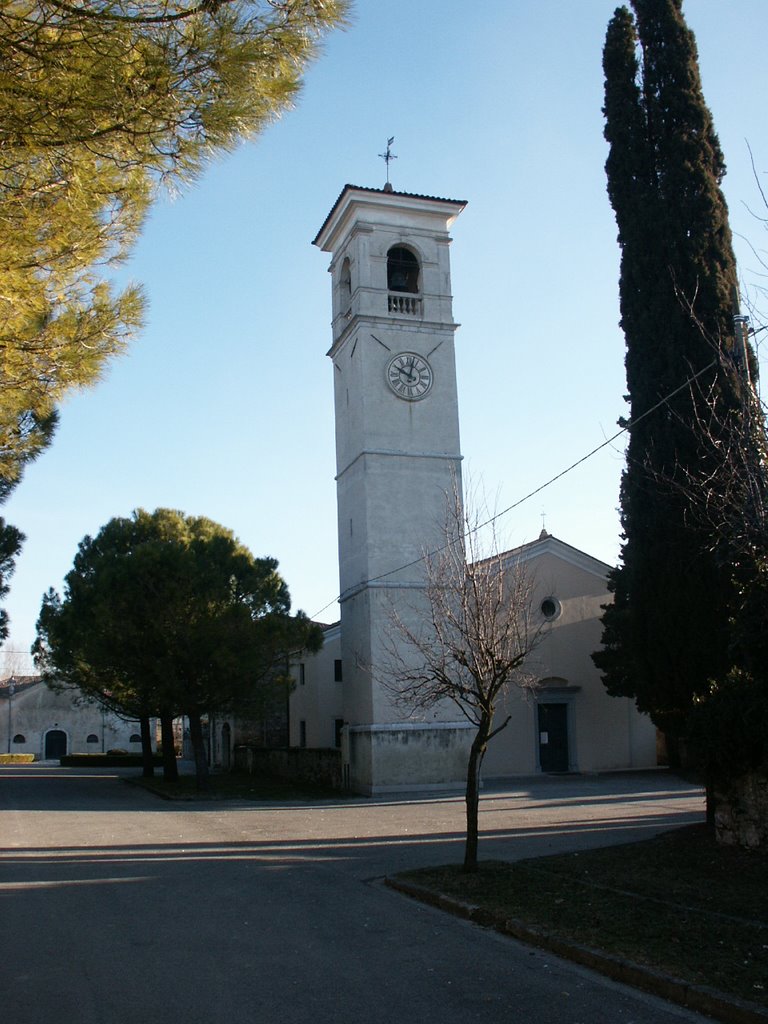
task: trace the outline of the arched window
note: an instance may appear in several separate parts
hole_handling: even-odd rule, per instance
[[[561,689],[569,686],[568,681],[566,678],[552,676],[540,679],[538,682],[538,686],[543,689],[547,688],[552,689]]]
[[[89,744],[93,744],[99,742],[98,736],[95,734],[88,734],[86,742]]]
[[[349,302],[351,298],[351,266],[349,258],[347,256],[343,261],[339,279],[340,291],[340,295],[342,306],[346,306]]]
[[[417,293],[419,289],[419,262],[415,255],[407,248],[400,246],[396,246],[389,250],[387,257],[387,274],[388,290],[396,292]]]
[[[26,742],[26,739],[24,735],[19,733],[19,734],[14,735],[13,740],[13,744],[22,744]]]
[[[141,741],[141,736],[135,733],[130,735],[129,742],[132,743],[140,743]]]

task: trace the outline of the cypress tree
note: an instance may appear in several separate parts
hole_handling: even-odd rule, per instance
[[[634,15],[625,7],[617,9],[608,28],[603,58],[605,78],[605,137],[611,147],[606,165],[609,195],[616,217],[621,250],[620,309],[626,344],[626,371],[631,430],[621,488],[622,560],[610,579],[615,601],[603,613],[603,650],[593,656],[610,694],[633,697],[667,735],[680,735],[693,702],[708,692],[710,680],[724,678],[730,665],[729,614],[734,598],[732,571],[719,552],[717,538],[695,506],[704,489],[717,500],[729,490],[719,475],[727,470],[718,456],[718,434],[741,413],[744,385],[744,347],[734,339],[733,318],[737,279],[726,205],[720,187],[725,167],[711,115],[703,99],[694,37],[684,21],[680,0],[632,0]]]

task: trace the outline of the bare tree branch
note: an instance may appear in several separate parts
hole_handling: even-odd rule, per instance
[[[477,870],[478,822],[480,771],[489,740],[505,728],[510,719],[494,725],[498,704],[512,687],[533,688],[534,676],[526,670],[527,659],[543,638],[546,624],[533,603],[533,581],[519,557],[499,549],[494,520],[482,506],[479,512],[474,502],[466,509],[457,483],[448,499],[444,529],[445,544],[424,556],[425,587],[411,604],[392,608],[385,645],[387,660],[382,682],[397,707],[409,715],[421,715],[451,702],[475,729],[468,760],[466,793],[467,825],[464,870]]]

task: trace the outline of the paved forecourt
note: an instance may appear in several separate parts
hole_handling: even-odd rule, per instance
[[[189,1024],[320,1023],[365,1019],[368,1024],[417,1019],[423,1024],[495,1024],[502,1019],[537,1024],[663,1024],[704,1019],[410,900],[381,886],[380,877],[406,868],[461,860],[464,805],[460,795],[341,800],[308,806],[165,802],[121,781],[118,773],[36,766],[0,770],[0,893],[3,929],[8,940],[0,971],[4,1020],[35,1024],[50,1017],[66,1024],[158,1024],[177,1019]],[[481,810],[481,858],[512,858],[629,841],[703,818],[702,792],[662,772],[608,776],[523,779],[485,789]]]

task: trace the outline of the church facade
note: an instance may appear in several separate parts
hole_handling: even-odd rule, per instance
[[[544,532],[537,540],[506,553],[507,562],[522,566],[533,584],[532,608],[544,626],[543,639],[526,664],[533,686],[523,689],[511,687],[498,709],[499,722],[509,717],[509,725],[491,741],[484,765],[486,778],[545,772],[591,772],[654,767],[657,763],[657,732],[648,716],[638,712],[632,699],[608,696],[590,655],[600,647],[602,606],[612,599],[607,588],[608,565]]]
[[[392,608],[416,628],[425,594],[424,552],[445,543],[446,500],[461,487],[461,460],[449,249],[449,230],[465,206],[463,201],[345,185],[313,242],[331,256],[332,304],[331,347],[335,400],[340,622],[327,629],[323,652],[294,665],[295,687],[290,700],[290,744],[302,747],[340,746],[345,783],[358,792],[371,793],[462,785],[473,729],[456,706],[446,701],[421,719],[410,718],[381,681],[391,635]],[[589,657],[600,641],[600,604],[608,600],[606,566],[545,534],[538,541],[507,554],[534,571],[541,614],[546,618],[549,635],[536,653],[535,688],[511,693],[502,714],[511,716],[508,728],[493,741],[486,758],[486,776],[650,766],[656,762],[654,728],[630,704],[607,697]]]
[[[496,723],[509,722],[491,741],[482,767],[485,780],[546,773],[593,772],[651,768],[657,765],[657,732],[647,715],[638,712],[632,700],[608,696],[590,656],[599,647],[601,635],[601,606],[611,599],[607,584],[608,565],[544,532],[537,540],[504,553],[507,563],[521,565],[533,583],[533,608],[544,628],[544,639],[525,665],[529,686],[511,686],[497,705]],[[352,751],[343,742],[347,722],[342,683],[345,666],[342,657],[340,622],[326,627],[323,651],[293,664],[294,687],[290,700],[290,743],[292,747],[341,748],[343,763]],[[440,788],[424,783],[415,761],[411,780],[400,789]],[[380,792],[392,787],[373,784],[369,792]]]
[[[94,703],[88,703],[77,689],[67,688],[57,692],[48,687],[39,676],[11,677],[0,680],[0,752],[11,754],[30,754],[38,761],[54,761],[68,754],[103,753],[113,749],[131,753],[141,753],[140,727],[137,721],[126,720]]]

